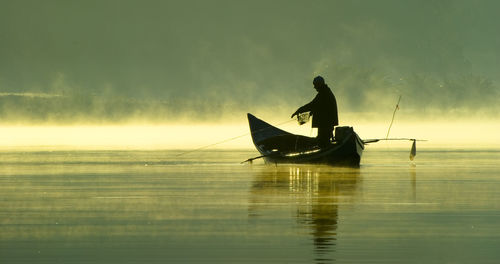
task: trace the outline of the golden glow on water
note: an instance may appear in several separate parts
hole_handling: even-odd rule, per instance
[[[28,147],[33,148],[55,147],[62,148],[148,149],[188,149],[197,148],[221,142],[209,148],[247,148],[254,149],[247,123],[237,124],[150,125],[58,126],[0,126],[0,146],[10,148]],[[500,123],[491,122],[447,123],[435,122],[421,123],[404,123],[400,122],[392,127],[389,137],[394,138],[413,138],[429,140],[419,144],[419,148],[434,147],[500,147],[500,140],[498,133],[500,129]],[[387,131],[387,124],[383,123],[359,123],[351,124],[362,139],[385,138]],[[310,124],[299,126],[293,121],[280,126],[280,128],[290,132],[307,136],[316,136],[316,129],[311,129]],[[406,146],[407,142],[382,143],[372,144],[369,147]]]
[[[436,259],[448,263],[492,263],[498,258],[499,202],[498,190],[500,184],[498,159],[500,152],[492,150],[464,151],[442,150],[422,151],[415,164],[408,163],[406,151],[368,150],[361,168],[340,168],[327,166],[282,164],[269,166],[259,163],[243,165],[239,162],[254,154],[255,150],[208,151],[178,158],[177,151],[104,150],[36,151],[1,151],[0,190],[0,258],[7,263],[143,263],[145,259],[155,263],[233,263],[237,262],[260,263],[364,263],[379,259],[386,263],[433,263]]]

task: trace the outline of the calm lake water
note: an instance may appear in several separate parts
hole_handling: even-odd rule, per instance
[[[356,169],[321,166],[267,165],[257,161],[252,164],[240,164],[242,160],[259,155],[253,150],[202,151],[179,156],[177,151],[0,151],[0,263],[499,263],[500,256],[500,150],[420,150],[414,163],[408,160],[409,150],[367,149],[364,153],[361,167]]]

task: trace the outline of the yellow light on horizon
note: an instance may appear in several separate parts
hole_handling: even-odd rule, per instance
[[[144,126],[127,125],[123,126],[19,126],[1,127],[0,146],[11,148],[24,147],[90,148],[133,149],[184,149],[197,148],[207,144],[215,143],[240,134],[241,137],[225,144],[213,146],[215,148],[239,148],[252,147],[250,134],[246,135],[243,127],[226,125],[219,126],[201,125],[148,125]]]
[[[150,125],[60,126],[0,126],[0,147],[9,149],[28,148],[49,148],[130,149],[194,149],[210,145],[210,148],[219,148],[233,149],[237,148],[254,149],[247,124],[218,124],[214,125],[200,124],[192,125]],[[497,135],[500,130],[500,124],[492,122],[486,123],[446,123],[432,122],[426,123],[400,123],[393,126],[390,133],[389,138],[413,138],[429,140],[427,142],[419,144],[419,147],[459,147],[464,146],[475,147],[500,147],[500,140]],[[362,139],[384,138],[387,132],[387,124],[375,123],[351,124]],[[288,123],[279,128],[297,134],[315,137],[316,129],[311,129],[310,124],[299,126],[295,123]],[[372,144],[369,146],[377,146],[382,144]]]

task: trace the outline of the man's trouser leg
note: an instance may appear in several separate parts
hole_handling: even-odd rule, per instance
[[[318,130],[317,141],[318,139],[318,145],[321,147],[325,147],[329,146],[331,142],[330,139],[332,137],[333,127],[319,127]]]

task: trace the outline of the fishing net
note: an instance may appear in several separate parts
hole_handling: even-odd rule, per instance
[[[297,115],[297,120],[300,126],[301,125],[302,125],[308,122],[310,118],[310,112],[303,112],[305,113],[301,113]]]

